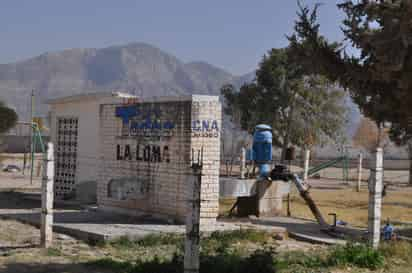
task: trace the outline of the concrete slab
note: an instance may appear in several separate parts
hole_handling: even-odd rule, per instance
[[[219,197],[222,198],[248,197],[252,196],[256,194],[256,179],[242,179],[234,177],[219,177]]]
[[[53,231],[70,235],[79,239],[91,242],[112,240],[124,236],[134,239],[141,238],[150,234],[172,233],[183,234],[186,226],[170,224],[164,221],[159,220],[149,216],[144,216],[136,217],[123,215],[92,209],[73,209],[71,203],[68,209],[60,205],[54,211],[54,220]],[[39,227],[40,223],[40,202],[34,198],[26,198],[29,194],[0,192],[0,218],[13,219]],[[201,231],[207,233],[215,231],[235,230],[248,228],[255,228],[267,230],[278,234],[285,238],[286,229],[274,227],[262,227],[247,223],[233,223],[225,221],[219,221],[214,225],[210,225],[203,227]]]
[[[54,211],[54,220],[53,231],[66,234],[90,242],[95,242],[105,240],[112,240],[124,236],[134,239],[141,238],[150,234],[175,233],[185,233],[185,225],[175,225],[149,217],[149,215],[137,217],[128,216],[91,209],[73,208],[72,204],[68,207],[63,206],[60,203]],[[235,218],[231,219],[218,220],[216,225],[210,226],[202,230],[207,233],[218,230],[258,229],[268,231],[279,235],[283,238],[292,237],[296,239],[312,243],[329,244],[344,243],[344,240],[334,238],[320,231],[318,224],[311,221],[293,218],[283,217],[264,217],[260,218],[253,217],[242,219]],[[33,199],[24,199],[29,195],[33,194],[10,192],[0,192],[0,218],[4,218],[13,219],[33,225],[38,227],[40,219],[40,201]],[[354,229],[347,229],[358,235],[363,231]]]
[[[54,213],[54,220],[53,231],[70,235],[74,237],[88,242],[107,241],[116,239],[125,236],[131,239],[138,239],[153,234],[166,234],[171,233],[180,234],[184,234],[186,226],[169,224],[150,218],[139,217],[139,218],[108,213],[100,211],[58,211]],[[215,231],[226,231],[244,229],[260,229],[280,234],[280,236],[285,237],[286,229],[274,227],[262,227],[250,224],[232,223],[218,221],[215,225],[207,225],[200,230],[205,233],[209,233]],[[14,219],[26,223],[39,227],[40,212],[27,212],[25,213],[18,213],[0,214],[0,218]]]

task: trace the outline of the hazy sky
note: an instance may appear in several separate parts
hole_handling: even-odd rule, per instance
[[[70,48],[89,47],[97,48],[133,42],[148,42],[176,56],[185,62],[199,60],[205,61],[225,69],[235,74],[243,74],[253,70],[263,54],[269,49],[286,45],[285,34],[291,33],[296,15],[297,4],[295,0],[162,0],[0,0],[0,63],[14,62],[46,52]],[[324,4],[320,10],[320,19],[322,31],[326,36],[333,40],[341,38],[339,23],[343,15],[336,7],[337,1],[322,0]],[[303,1],[311,5],[320,0],[307,0]]]

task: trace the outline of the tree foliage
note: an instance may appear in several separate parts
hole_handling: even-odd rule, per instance
[[[287,49],[272,49],[261,61],[256,73],[256,81],[243,85],[239,91],[230,85],[222,87],[221,92],[226,101],[225,113],[233,117],[239,117],[233,122],[239,122],[242,128],[251,132],[257,124],[263,123],[271,125],[273,129],[273,142],[275,146],[285,148],[289,145],[293,145],[309,147],[326,142],[331,139],[337,139],[345,122],[345,109],[343,101],[343,93],[323,77],[315,75],[306,75],[303,67],[292,62],[287,53]]]
[[[4,133],[11,129],[13,127],[14,127],[18,119],[17,114],[13,109],[9,108],[2,102],[0,102],[0,134]]]
[[[318,4],[311,10],[307,7],[300,6],[299,17],[295,25],[295,33],[289,37],[292,56],[308,69],[326,76],[349,90],[354,101],[358,104],[365,115],[371,118],[379,125],[387,121],[392,123],[391,137],[396,138],[403,138],[408,135],[404,133],[408,126],[407,116],[412,116],[412,94],[409,90],[412,86],[412,25],[410,21],[412,14],[412,1],[405,0],[377,1],[362,0],[358,1],[350,1],[346,0],[337,6],[345,13],[346,17],[342,24],[342,29],[346,39],[340,42],[330,42],[320,34],[317,19]],[[350,55],[345,52],[345,41],[360,52],[359,56]]]
[[[368,118],[363,118],[360,123],[353,137],[353,143],[355,147],[360,147],[364,149],[369,152],[373,152],[376,148],[380,141],[382,146],[387,146],[389,143],[389,137],[387,131],[379,130],[375,122]],[[382,136],[379,135],[382,134]]]

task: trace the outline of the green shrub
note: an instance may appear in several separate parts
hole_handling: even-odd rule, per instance
[[[273,249],[266,249],[262,250],[257,250],[249,256],[245,257],[236,252],[230,252],[226,251],[222,253],[218,253],[217,255],[209,255],[201,256],[201,263],[200,272],[203,273],[213,272],[232,273],[273,273],[277,272],[274,261],[273,253]]]
[[[247,230],[223,231],[214,232],[209,236],[202,238],[201,245],[205,253],[219,252],[223,252],[223,250],[230,248],[230,245],[238,242],[242,242],[246,241],[264,244],[272,237],[269,233],[256,230]],[[130,249],[142,247],[151,247],[163,245],[175,245],[179,248],[183,248],[184,242],[184,238],[182,235],[174,234],[150,234],[140,239],[134,240],[124,236],[110,242],[109,244],[115,248],[124,249]]]
[[[183,238],[181,235],[171,234],[152,234],[145,236],[140,239],[134,240],[127,237],[128,236],[123,236],[118,239],[111,241],[110,245],[116,248],[129,248],[146,247],[150,247],[162,245],[178,245],[183,244]]]
[[[338,266],[347,266],[347,265],[359,267],[361,268],[376,269],[384,265],[384,257],[382,253],[363,244],[353,244],[351,243],[346,245],[333,248],[328,251],[324,251],[314,254],[310,254],[300,251],[291,252],[278,256],[275,262],[277,269],[285,269],[296,266],[298,268],[317,269]]]
[[[155,234],[146,236],[136,242],[141,246],[146,247],[148,247],[162,245],[175,245],[182,244],[184,239],[182,235],[172,234],[166,234],[154,235]]]
[[[330,267],[331,266],[354,265],[363,268],[376,269],[384,265],[384,257],[379,251],[372,248],[364,244],[357,244],[349,243],[344,246],[340,246],[335,248],[329,255],[327,263]]]
[[[408,259],[412,249],[412,244],[393,245],[383,244],[380,250],[375,250],[364,244],[349,244],[332,248],[314,253],[299,251],[284,253],[275,255],[275,250],[269,249],[257,250],[251,254],[242,247],[234,247],[233,243],[248,241],[257,242],[263,245],[272,237],[269,233],[253,230],[239,230],[230,232],[215,232],[201,240],[201,272],[249,273],[259,272],[272,273],[278,270],[285,270],[289,272],[314,272],[337,266],[351,266],[363,268],[376,269],[383,266],[385,261],[384,257],[401,256],[404,260]],[[94,264],[110,268],[117,272],[133,273],[148,272],[164,272],[168,273],[181,272],[183,267],[183,239],[181,235],[151,235],[138,240],[133,240],[123,237],[110,243],[113,247],[130,249],[163,245],[178,245],[182,247],[174,250],[176,254],[173,258],[161,259],[157,257],[147,260],[139,259],[135,261],[120,262],[109,259],[100,260]]]
[[[87,265],[95,267],[103,268],[107,269],[112,270],[115,272],[122,273],[127,273],[132,271],[133,267],[133,266],[130,262],[126,262],[114,260],[111,258],[103,258],[97,260],[88,262]]]
[[[309,255],[309,254],[302,251],[292,251],[287,253],[286,253],[276,258],[275,263],[277,268],[280,269],[285,269],[295,265],[299,267],[308,268],[318,268],[324,266],[325,266],[326,262],[325,258],[324,258],[318,254],[313,254]]]
[[[55,248],[49,247],[51,248],[47,248],[46,253],[47,256],[61,256],[62,254],[61,250],[57,248]]]
[[[148,261],[144,261],[138,260],[134,263],[128,261],[124,262],[114,260],[110,258],[105,258],[94,261],[88,263],[89,266],[97,267],[112,270],[117,273],[173,273],[177,273],[182,271],[183,265],[182,258],[179,256],[174,256],[172,260],[166,261],[161,261],[156,255],[153,260]]]
[[[178,255],[174,255],[174,256],[171,260],[165,261],[160,260],[157,256],[152,260],[150,261],[137,261],[135,265],[133,267],[131,271],[125,273],[149,273],[147,272],[154,273],[178,273],[182,272],[183,266],[183,260],[182,256]]]
[[[251,229],[239,229],[241,230],[227,231],[217,231],[212,233],[209,238],[205,238],[208,239],[213,240],[217,240],[220,242],[229,244],[232,243],[239,241],[248,241],[258,243],[264,243],[268,241],[270,239],[271,235],[267,232]]]
[[[229,231],[219,231],[213,232],[210,236],[206,237],[201,240],[201,245],[202,253],[206,254],[221,254],[227,252],[231,247],[234,243],[243,242],[251,242],[264,245],[272,238],[271,234],[267,232],[257,230],[249,229]]]
[[[248,273],[263,273],[261,272],[269,273],[273,273],[277,272],[274,261],[273,252],[274,251],[270,249],[268,250],[258,250],[255,252],[244,261],[241,272]]]
[[[275,266],[273,262],[272,252],[269,250],[260,250],[247,257],[243,257],[235,253],[226,253],[213,256],[211,255],[200,257],[201,264],[200,267],[200,272],[203,273],[214,272],[221,273],[276,273]],[[162,260],[157,257],[149,261],[138,260],[134,263],[130,262],[124,262],[118,261],[108,258],[98,260],[88,263],[88,265],[112,270],[119,273],[177,273],[183,271],[183,256],[177,254],[170,260]]]

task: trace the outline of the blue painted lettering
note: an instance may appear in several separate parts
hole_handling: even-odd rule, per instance
[[[140,113],[140,112],[137,106],[133,105],[135,106],[122,106],[116,107],[115,112],[116,117],[120,117],[122,120],[123,124],[128,124],[130,119],[139,115]]]

